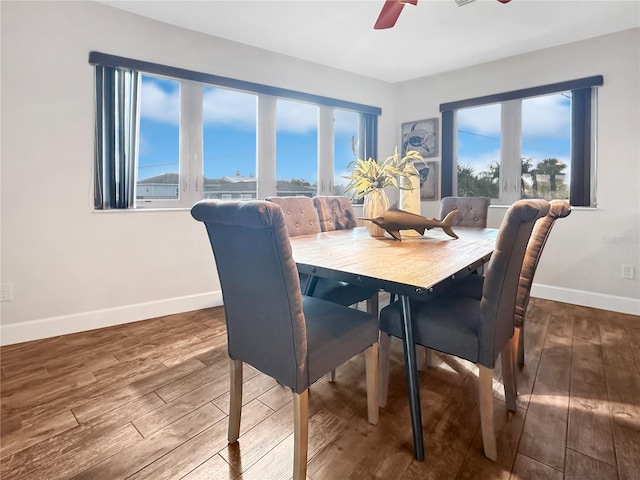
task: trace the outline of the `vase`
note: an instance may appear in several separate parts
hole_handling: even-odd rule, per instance
[[[412,165],[408,167],[412,174],[409,178],[401,178],[400,184],[403,188],[400,190],[399,199],[400,209],[407,212],[419,215],[421,214],[420,185],[419,171]],[[421,236],[418,232],[414,230],[401,230],[401,236]]]
[[[374,218],[382,215],[389,209],[389,201],[387,195],[383,189],[379,188],[375,189],[365,196],[363,208],[363,216],[366,218]],[[371,237],[384,237],[386,231],[370,221],[366,221],[366,227]]]

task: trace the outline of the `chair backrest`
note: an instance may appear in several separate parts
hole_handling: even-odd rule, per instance
[[[499,230],[494,251],[486,270],[480,309],[481,318],[479,336],[479,363],[492,369],[497,357],[506,343],[513,336],[515,303],[520,273],[527,245],[533,229],[535,221],[548,213],[550,206],[546,200],[517,200],[506,212]]]
[[[205,224],[214,255],[222,290],[228,337],[228,353],[231,358],[245,362],[296,391],[303,391],[308,385],[306,328],[297,269],[294,261],[282,209],[274,203],[263,201],[236,202],[232,201],[204,200],[195,204],[191,210],[192,217]]]
[[[290,237],[302,235],[320,233],[321,231],[317,212],[312,198],[303,196],[290,196],[286,197],[267,197],[266,200],[274,203],[280,206],[284,212],[285,224]]]
[[[515,310],[514,320],[515,326],[521,327],[529,301],[532,282],[543,250],[554,224],[557,219],[567,217],[571,212],[571,207],[569,203],[563,200],[551,200],[548,214],[536,222],[529,240],[522,267],[520,274]]]
[[[458,210],[458,213],[453,220],[453,226],[486,228],[487,224],[488,209],[490,204],[490,199],[487,197],[444,197],[441,201],[440,219],[444,219],[446,215],[455,210]]]
[[[351,229],[357,227],[356,217],[351,204],[351,198],[344,196],[315,196],[313,200],[320,223],[320,227],[323,232],[336,230]]]

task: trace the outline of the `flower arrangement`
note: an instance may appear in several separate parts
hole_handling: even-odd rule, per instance
[[[380,162],[370,158],[366,160],[357,159],[349,163],[348,167],[352,168],[351,174],[343,177],[350,180],[349,184],[346,186],[345,191],[348,192],[354,190],[354,198],[361,198],[366,196],[374,190],[390,186],[403,190],[412,189],[411,182],[399,182],[403,178],[409,180],[412,175],[415,175],[415,171],[412,167],[414,161],[422,161],[422,156],[416,151],[410,151],[401,159],[396,148],[393,155]]]

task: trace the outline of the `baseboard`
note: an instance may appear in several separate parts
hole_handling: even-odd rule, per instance
[[[530,296],[577,305],[629,314],[636,315],[640,315],[640,299],[636,298],[624,297],[570,289],[533,283]]]
[[[106,327],[148,319],[178,313],[190,311],[222,305],[222,295],[220,291],[208,293],[193,295],[100,310],[40,319],[22,323],[0,325],[0,345],[8,345]]]
[[[0,345],[8,345],[106,327],[168,315],[222,305],[222,293],[218,291],[209,293],[180,297],[164,300],[54,317],[47,318],[16,324],[0,325]],[[533,283],[530,296],[566,303],[636,315],[640,315],[640,299],[601,294],[544,285]]]

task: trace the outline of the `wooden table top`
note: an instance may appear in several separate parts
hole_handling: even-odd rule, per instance
[[[352,230],[341,230],[291,238],[293,257],[301,272],[381,289],[394,293],[424,299],[448,286],[448,282],[461,278],[488,261],[493,251],[498,229],[454,227],[454,231],[459,235],[458,239],[451,238],[438,229],[428,230],[423,237],[403,237],[402,241],[397,241],[387,236],[380,238],[371,237],[363,226]]]

